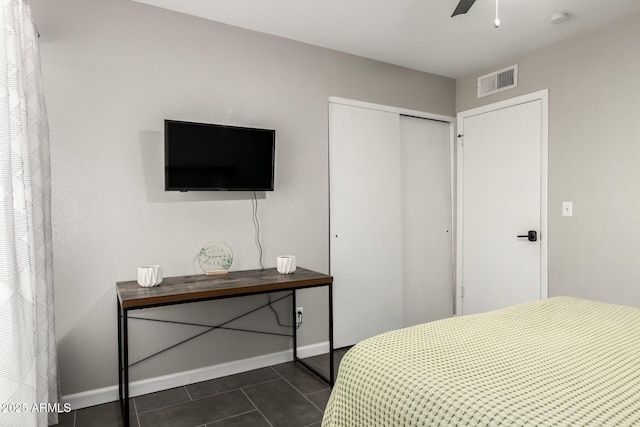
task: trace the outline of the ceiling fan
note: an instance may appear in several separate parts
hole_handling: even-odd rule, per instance
[[[462,14],[466,14],[470,9],[476,0],[460,0],[453,13],[451,17]],[[500,20],[498,14],[498,0],[495,0],[496,4],[496,15],[494,23],[494,28],[500,28]]]
[[[451,17],[462,14],[466,14],[470,9],[475,2],[477,0],[460,0],[453,13]]]

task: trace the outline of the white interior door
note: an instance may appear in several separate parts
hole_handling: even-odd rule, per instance
[[[459,151],[458,284],[461,307],[458,314],[474,314],[546,297],[547,276],[546,271],[546,97],[535,95],[459,114],[458,129],[462,135],[458,147]],[[527,236],[529,231],[536,231],[537,241],[530,241]]]
[[[451,175],[451,134],[450,123],[401,115],[400,122],[402,216],[402,264],[404,279],[403,305],[404,327],[452,316],[453,312],[452,212]]]
[[[329,103],[330,218],[331,272],[334,278],[334,342],[336,347],[348,346],[382,332],[402,327],[402,296],[401,221],[399,117],[396,113]]]

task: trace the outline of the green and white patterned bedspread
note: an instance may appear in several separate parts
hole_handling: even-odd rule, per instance
[[[557,297],[487,313],[446,319],[379,335],[359,343],[344,356],[339,369],[339,374],[324,415],[322,427],[468,426],[640,426],[640,309],[565,297]]]

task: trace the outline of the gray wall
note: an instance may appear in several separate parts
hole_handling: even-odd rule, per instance
[[[327,97],[331,95],[454,116],[455,84],[453,80],[186,16],[126,0],[31,0],[39,30],[43,71],[52,142],[53,232],[57,327],[63,395],[116,385],[116,320],[115,281],[134,280],[137,266],[152,263],[162,264],[165,276],[191,274],[194,254],[208,240],[224,240],[234,249],[234,270],[258,268],[258,254],[255,243],[249,193],[167,193],[163,191],[163,119],[168,118],[277,129],[275,192],[258,194],[265,266],[274,266],[277,254],[296,254],[301,266],[328,273]],[[290,339],[219,331],[213,337],[198,339],[131,369],[133,380],[171,373],[287,349]],[[221,320],[266,301],[265,296],[154,310],[151,316],[204,322]],[[298,304],[305,306],[305,325],[301,328],[302,345],[326,341],[326,289],[305,291]],[[133,359],[194,332],[186,327],[149,325],[133,321]],[[272,314],[259,312],[243,324],[275,329]],[[286,302],[277,306],[284,313]]]
[[[456,83],[456,112],[542,89],[549,88],[549,286],[550,296],[567,295],[640,306],[640,15],[636,15],[519,58],[478,74],[459,79]],[[519,64],[519,88],[480,99],[476,99],[476,80],[478,76],[514,63]],[[561,201],[573,201],[573,217],[561,217]]]

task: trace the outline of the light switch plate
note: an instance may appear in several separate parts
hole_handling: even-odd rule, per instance
[[[573,208],[572,203],[571,201],[564,201],[562,204],[562,215],[566,217],[571,217],[572,215]]]

